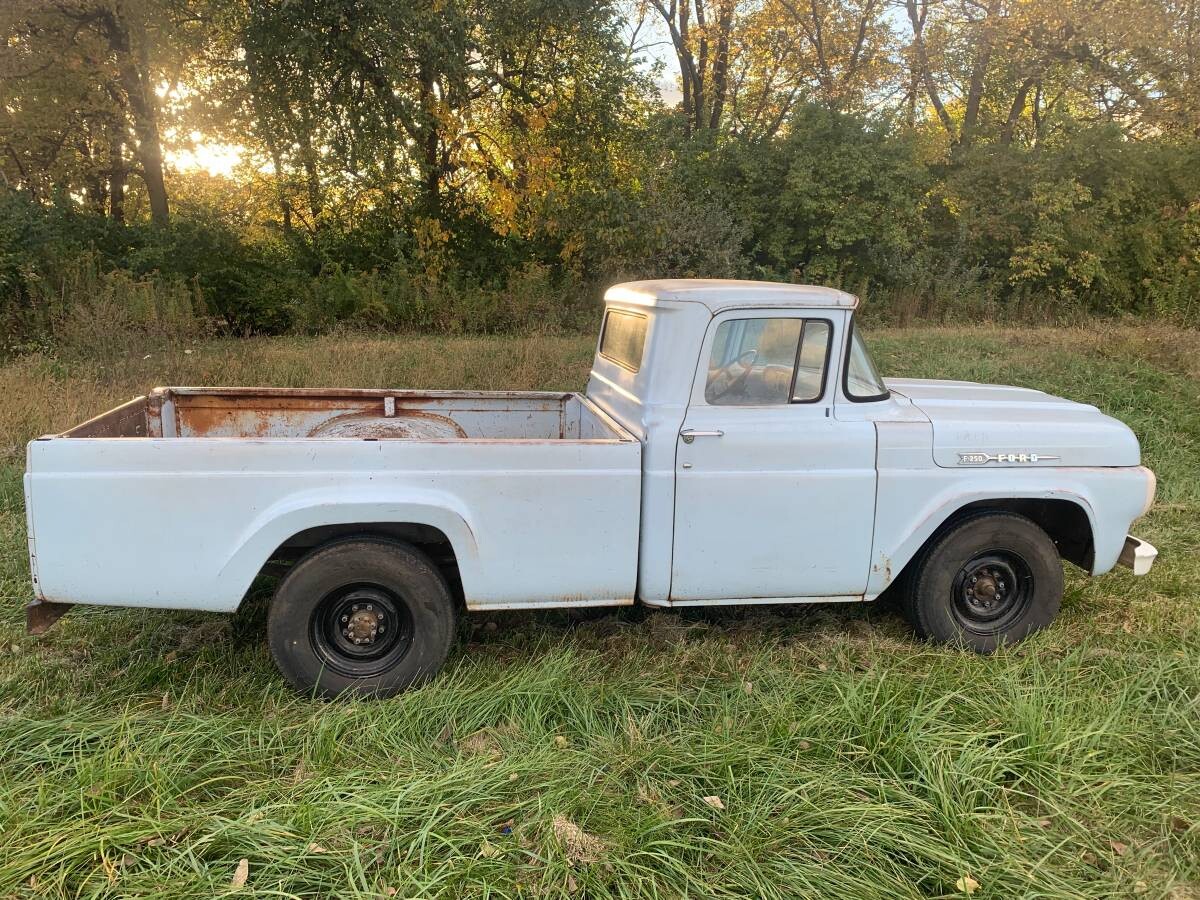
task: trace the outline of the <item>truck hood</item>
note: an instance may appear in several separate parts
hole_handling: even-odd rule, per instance
[[[1049,466],[1139,466],[1140,450],[1136,436],[1125,424],[1099,411],[1096,407],[1063,399],[1032,389],[944,380],[886,379],[887,388],[911,401],[931,421],[933,428],[933,455],[936,465],[947,467],[969,466],[1012,467]]]

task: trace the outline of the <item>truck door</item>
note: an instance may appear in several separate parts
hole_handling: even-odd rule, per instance
[[[868,421],[838,421],[833,414],[841,351],[833,336],[843,333],[848,315],[845,311],[738,309],[716,316],[708,329],[690,399],[677,442],[671,601],[736,600],[850,596],[864,593],[870,564],[876,484],[874,424]]]

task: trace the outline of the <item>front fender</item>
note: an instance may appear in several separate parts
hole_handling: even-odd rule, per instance
[[[218,576],[222,597],[235,598],[230,610],[236,608],[255,577],[276,549],[293,536],[308,529],[321,526],[382,523],[397,524],[417,524],[436,528],[446,535],[455,553],[464,589],[469,592],[479,577],[478,548],[468,512],[456,496],[440,491],[413,489],[392,492],[362,491],[340,488],[306,491],[290,495],[255,517],[238,537]]]
[[[902,469],[880,471],[875,534],[866,596],[873,597],[882,592],[914,557],[936,530],[958,511],[973,503],[1019,499],[1067,500],[1079,506],[1086,515],[1092,533],[1095,555],[1092,574],[1101,574],[1115,566],[1131,522],[1144,511],[1146,500],[1146,471],[1140,467],[1089,468],[1047,468],[1029,471],[1002,469],[965,473],[954,470]]]

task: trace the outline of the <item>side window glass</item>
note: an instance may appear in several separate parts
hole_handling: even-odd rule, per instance
[[[725,321],[718,326],[709,360],[704,398],[711,405],[758,405],[785,404],[789,402],[804,320],[793,318],[750,318]]]
[[[890,394],[885,384],[878,373],[855,322],[852,322],[848,356],[846,364],[844,389],[848,398],[855,401],[869,401],[886,399]]]
[[[831,327],[828,322],[821,320],[806,320],[803,329],[792,397],[793,402],[812,402],[820,399],[824,391],[825,373],[830,345]]]

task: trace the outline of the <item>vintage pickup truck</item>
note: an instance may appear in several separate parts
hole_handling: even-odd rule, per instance
[[[161,387],[71,430],[30,442],[25,487],[34,600],[27,613],[30,631],[43,632],[71,603],[234,612],[259,574],[280,575],[267,620],[269,648],[288,682],[305,693],[389,695],[435,674],[453,644],[457,611],[647,604],[653,606],[871,601],[895,583],[917,634],[986,652],[1029,635],[1055,618],[1063,589],[1063,559],[1097,575],[1120,563],[1144,574],[1157,551],[1126,531],[1152,504],[1156,484],[1130,428],[1094,408],[1028,389],[948,381],[880,379],[854,320],[855,296],[823,287],[716,280],[662,280],[611,287],[586,393]]]

